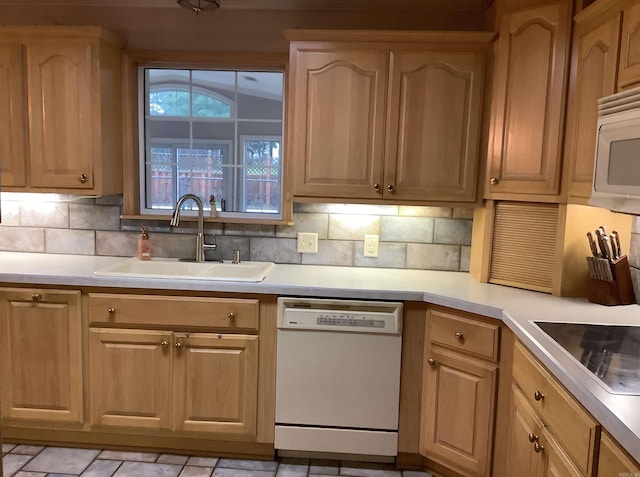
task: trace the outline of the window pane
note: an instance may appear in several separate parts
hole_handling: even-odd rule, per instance
[[[211,194],[215,196],[217,208],[227,212],[280,214],[282,182],[281,145],[283,122],[283,72],[178,70],[157,68],[144,70],[145,119],[141,140],[145,140],[144,179],[141,189],[146,211],[172,209],[180,196],[191,192],[200,197],[207,210]],[[185,208],[195,208],[194,202],[186,202]]]
[[[279,184],[281,179],[280,141],[262,140],[245,140],[244,145],[245,173],[245,211],[252,212],[278,213],[279,211],[281,197]]]

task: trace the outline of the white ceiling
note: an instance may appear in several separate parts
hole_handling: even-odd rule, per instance
[[[279,10],[361,10],[414,11],[482,11],[494,0],[220,0],[221,9]],[[133,7],[172,8],[177,7],[176,0],[0,0],[0,5],[48,6]]]

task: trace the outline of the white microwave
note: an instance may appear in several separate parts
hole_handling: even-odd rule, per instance
[[[595,160],[592,193],[588,203],[614,211],[640,215],[640,87],[602,98],[598,102],[598,115]]]

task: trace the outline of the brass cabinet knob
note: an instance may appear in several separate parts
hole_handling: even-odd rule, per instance
[[[163,347],[167,347],[169,344],[169,342],[165,340],[164,340],[160,342],[160,345]]]
[[[374,190],[376,191],[380,191],[381,188],[379,183],[375,183],[373,186]]]
[[[464,340],[464,336],[462,332],[456,332],[455,334],[455,338],[459,341],[463,341]]]
[[[538,440],[538,436],[533,433],[529,433],[528,437],[529,441],[529,442],[533,443],[537,441]]]
[[[42,298],[41,294],[37,293],[33,293],[32,296],[32,300],[35,301],[40,301]]]
[[[535,391],[534,394],[534,398],[536,401],[540,401],[544,399],[545,395],[542,393],[538,391]]]
[[[235,312],[229,312],[227,316],[230,320],[235,320],[236,316]]]
[[[183,347],[183,343],[179,341],[178,340],[175,344],[175,348],[180,349]]]
[[[493,185],[497,185],[499,182],[498,178],[494,177],[491,177],[490,180],[490,184]]]
[[[108,313],[110,314],[114,314],[116,311],[117,310],[113,307],[109,307],[108,309]]]
[[[81,174],[79,179],[81,183],[86,183],[88,178],[87,174]]]
[[[432,367],[436,365],[437,363],[435,359],[433,358],[429,358],[427,361],[428,365],[432,366]]]
[[[534,451],[537,453],[539,453],[543,451],[544,450],[544,446],[543,446],[537,441],[535,441],[534,444]]]
[[[395,189],[393,185],[392,184],[388,184],[387,186],[387,190],[390,192],[394,192]]]

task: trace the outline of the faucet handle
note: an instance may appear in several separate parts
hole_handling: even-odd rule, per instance
[[[217,245],[216,236],[216,234],[214,233],[205,233],[203,239],[204,237],[204,243],[207,247],[208,248],[213,247],[214,250]]]

